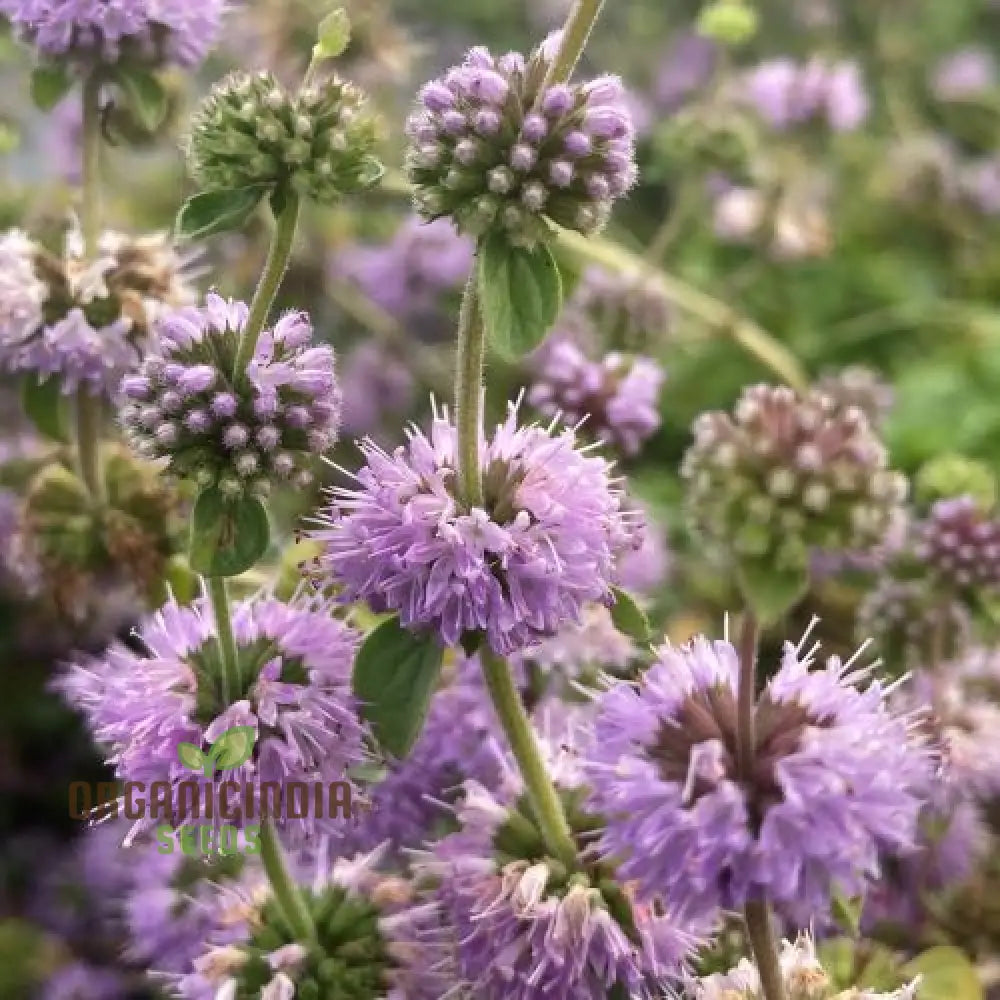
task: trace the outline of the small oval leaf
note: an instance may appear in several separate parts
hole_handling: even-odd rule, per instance
[[[45,64],[36,67],[33,71],[31,77],[31,94],[34,105],[44,112],[50,111],[58,104],[71,88],[73,84],[73,79],[65,66],[54,64]]]
[[[341,55],[346,49],[351,39],[351,26],[349,16],[343,8],[336,8],[321,21],[318,31],[318,40],[313,51],[313,59],[331,59]]]
[[[240,766],[248,760],[252,754],[256,739],[256,732],[252,726],[237,726],[224,731],[213,743],[209,752],[208,757],[218,770],[232,770]]]
[[[156,75],[148,69],[128,64],[120,64],[115,71],[115,80],[121,87],[125,95],[129,109],[140,126],[148,132],[154,132],[163,122],[167,113],[168,103],[165,90]]]
[[[205,192],[192,196],[180,209],[176,223],[176,230],[179,237],[190,239],[200,239],[216,233],[241,228],[270,189],[270,185],[250,185],[239,188]]]
[[[365,639],[356,658],[352,681],[353,692],[360,703],[360,714],[370,722],[379,745],[398,758],[406,757],[422,729],[433,693],[439,680],[443,659],[443,650],[432,635],[412,633],[401,626],[398,617],[394,616],[376,627]]]
[[[69,443],[68,424],[66,410],[66,397],[62,394],[59,379],[52,377],[40,382],[33,376],[28,376],[24,381],[22,389],[22,404],[24,412],[38,431],[49,439],[62,443]]]
[[[557,318],[562,307],[562,281],[558,266],[548,246],[542,243],[532,249],[512,246],[502,234],[491,234],[480,245],[478,257],[478,277],[482,318],[491,345],[501,354],[510,359],[517,359],[537,348]]]
[[[257,497],[246,495],[231,499],[224,496],[218,488],[210,487],[199,494],[192,513],[189,554],[191,568],[205,577],[227,577],[239,575],[253,566],[266,553],[270,535],[266,509]]]
[[[180,742],[177,747],[177,751],[178,757],[182,765],[191,770],[201,772],[204,766],[205,761],[205,757],[200,748],[188,742]]]
[[[610,610],[612,622],[617,630],[640,643],[647,643],[650,638],[650,629],[648,619],[645,613],[632,596],[626,591],[617,587],[611,587],[614,601]]]
[[[766,561],[745,559],[738,562],[737,577],[742,594],[754,613],[764,626],[774,625],[804,597],[809,585],[808,571],[805,566],[795,569],[778,568]]]

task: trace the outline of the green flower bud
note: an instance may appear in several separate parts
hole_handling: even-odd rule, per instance
[[[261,184],[292,187],[305,197],[323,204],[333,203],[346,194],[372,187],[382,175],[383,166],[372,154],[376,132],[374,118],[367,112],[365,95],[351,84],[334,77],[296,94],[286,92],[270,73],[233,74],[217,85],[196,113],[186,150],[191,175],[206,191]]]
[[[741,0],[717,0],[704,6],[697,21],[698,33],[723,45],[736,47],[744,44],[755,36],[758,26],[758,16],[755,10]]]

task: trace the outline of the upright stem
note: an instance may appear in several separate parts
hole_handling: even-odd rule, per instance
[[[100,80],[96,75],[91,75],[83,82],[82,97],[82,183],[80,217],[85,256],[90,259],[96,256],[100,230],[101,208],[101,188],[100,181],[101,159]]]
[[[86,260],[92,260],[97,256],[100,230],[101,204],[100,168],[101,164],[100,82],[96,75],[91,75],[84,81],[82,91],[82,190],[79,216]],[[103,496],[103,483],[100,467],[100,437],[102,412],[101,397],[92,395],[82,388],[77,391],[75,426],[78,464],[81,478],[93,499],[101,500]]]
[[[483,374],[485,355],[485,336],[476,282],[475,264],[465,286],[460,311],[457,338],[455,388],[456,421],[458,438],[458,486],[460,497],[470,507],[483,505],[482,481],[479,455],[479,441],[482,425],[483,387]]]
[[[212,606],[223,662],[223,684],[225,702],[230,703],[231,699],[238,698],[242,687],[237,648],[232,623],[226,579],[222,577],[210,577],[207,581],[209,595]]]
[[[784,983],[772,928],[769,905],[764,901],[752,901],[745,904],[744,913],[749,940],[757,963],[764,1000],[785,1000]]]
[[[513,682],[507,661],[484,646],[480,654],[484,676],[494,708],[501,723],[525,784],[543,840],[553,857],[570,867],[575,864],[577,852],[563,807],[540,754],[539,747],[519,694]]]
[[[753,612],[748,609],[744,616],[738,643],[739,666],[737,716],[737,762],[741,778],[748,780],[752,777],[756,747],[755,716],[756,686],[756,665],[759,628]]]
[[[277,216],[266,263],[258,283],[250,308],[248,319],[241,338],[234,366],[234,378],[239,381],[253,357],[257,342],[266,322],[275,298],[289,263],[300,211],[300,198],[294,191],[288,189],[284,207]]]
[[[274,825],[269,818],[265,818],[261,824],[260,839],[262,862],[275,898],[287,923],[297,939],[303,941],[314,939],[316,935],[315,926],[301,894],[289,871]]]
[[[737,764],[740,778],[748,782],[753,776],[756,752],[755,714],[757,649],[759,637],[759,625],[753,613],[748,608],[743,619],[738,644],[739,668],[737,702]],[[765,899],[746,902],[744,913],[747,932],[759,972],[764,1000],[784,1000],[784,987],[779,960],[771,925],[770,909]]]
[[[604,0],[577,0],[563,28],[560,45],[545,77],[540,93],[550,86],[563,82],[570,77],[584,48],[603,6]]]

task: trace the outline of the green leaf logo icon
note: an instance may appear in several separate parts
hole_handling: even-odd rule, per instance
[[[236,726],[222,732],[209,749],[207,753],[203,753],[197,746],[184,742],[178,745],[177,751],[180,762],[189,769],[202,772],[206,778],[211,778],[217,770],[223,771],[236,769],[248,760],[252,754],[256,738],[255,729],[250,726]]]

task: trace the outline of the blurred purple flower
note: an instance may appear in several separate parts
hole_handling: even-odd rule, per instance
[[[989,50],[978,46],[971,46],[949,54],[934,67],[930,82],[931,92],[940,101],[960,101],[979,96],[993,88],[997,81],[997,66],[995,58]]]
[[[658,75],[653,87],[653,99],[662,111],[669,113],[678,109],[690,97],[709,82],[717,64],[718,52],[716,45],[710,40],[694,32],[685,32],[677,36],[662,59]]]
[[[344,436],[354,437],[369,434],[376,435],[383,430],[386,419],[400,419],[413,408],[415,397],[415,381],[412,373],[405,363],[372,339],[352,347],[342,360],[340,379],[343,394],[341,430]]]
[[[323,528],[313,533],[323,548],[319,563],[329,581],[341,584],[340,601],[364,600],[377,612],[398,611],[405,628],[434,628],[447,646],[457,645],[465,632],[483,630],[496,653],[507,654],[557,632],[565,623],[577,620],[585,603],[608,600],[615,558],[640,540],[635,519],[621,510],[621,497],[605,460],[580,448],[571,429],[559,432],[518,423],[517,407],[511,404],[506,421],[480,447],[486,506],[467,509],[454,497],[457,433],[446,411],[435,413],[429,437],[415,427],[408,432],[408,444],[389,455],[369,439],[360,444],[367,464],[356,474],[357,486],[333,489]]]
[[[201,62],[216,42],[225,5],[223,0],[0,0],[0,13],[8,18],[19,36],[37,49],[44,58],[55,59],[67,57],[83,62],[96,59],[113,64],[124,55],[138,56],[157,65],[171,63],[191,68]]]
[[[473,249],[471,240],[456,233],[454,228],[445,218],[427,222],[410,215],[399,227],[389,242],[381,245],[352,245],[339,250],[331,261],[331,273],[336,277],[353,281],[370,299],[401,320],[424,318],[435,313],[443,295],[460,287],[468,274],[472,263]]]

